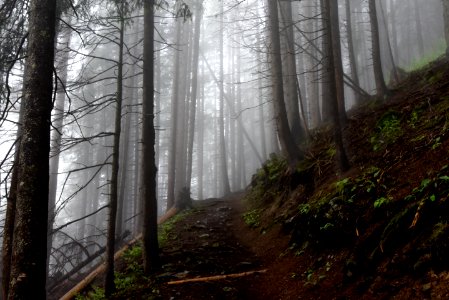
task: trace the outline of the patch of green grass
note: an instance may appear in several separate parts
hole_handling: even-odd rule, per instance
[[[104,293],[104,289],[97,287],[93,287],[93,290],[88,292],[87,295],[77,295],[75,298],[75,300],[101,300],[106,299]]]
[[[177,214],[167,221],[158,227],[158,238],[159,244],[161,247],[169,240],[176,239],[176,236],[173,231],[174,228],[176,223],[180,221],[186,217],[190,214],[194,212],[194,210],[190,209]]]

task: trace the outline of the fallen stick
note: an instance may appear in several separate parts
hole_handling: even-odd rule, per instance
[[[247,276],[255,274],[259,274],[266,273],[268,269],[264,269],[264,270],[251,271],[240,273],[230,274],[224,275],[220,275],[205,277],[194,278],[188,279],[183,280],[171,281],[166,284],[170,285],[175,285],[187,283],[200,282],[205,282],[221,280],[231,278],[238,278]]]

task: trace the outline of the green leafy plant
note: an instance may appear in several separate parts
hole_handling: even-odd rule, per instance
[[[100,288],[95,286],[94,288],[93,286],[93,290],[88,292],[87,295],[78,295],[74,298],[77,300],[101,300],[106,299],[104,293],[104,289]]]
[[[298,210],[301,215],[305,215],[309,213],[311,208],[310,204],[306,203],[305,204],[301,204],[298,206]]]
[[[383,115],[377,123],[376,127],[376,131],[374,135],[370,139],[372,146],[374,151],[378,151],[388,145],[394,143],[397,139],[399,137],[403,134],[401,124],[400,116],[397,112],[389,111]]]
[[[253,227],[255,228],[260,226],[260,216],[261,210],[259,209],[255,209],[248,212],[243,215],[243,218],[245,222],[248,226]]]
[[[377,209],[387,205],[391,202],[391,198],[387,197],[381,197],[377,199],[376,199],[374,203],[374,208],[376,208]]]

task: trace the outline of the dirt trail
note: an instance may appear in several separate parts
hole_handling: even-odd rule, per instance
[[[243,221],[241,215],[243,207],[240,193],[224,199],[218,199],[198,202],[196,209],[180,221],[176,223],[173,231],[177,236],[171,236],[162,249],[162,262],[164,266],[164,273],[158,277],[164,281],[170,281],[211,276],[232,274],[269,269],[265,256],[260,256],[250,244],[252,239],[247,240],[253,233]],[[230,278],[218,280],[174,285],[163,285],[161,292],[164,299],[266,299],[264,289],[259,284],[267,274],[252,274],[236,278]]]

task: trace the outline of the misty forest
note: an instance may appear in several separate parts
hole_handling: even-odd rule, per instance
[[[0,167],[1,299],[449,299],[449,0],[0,0]]]

